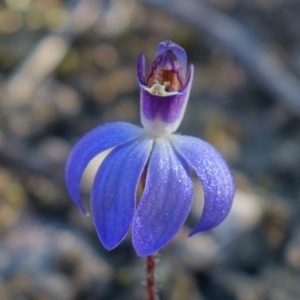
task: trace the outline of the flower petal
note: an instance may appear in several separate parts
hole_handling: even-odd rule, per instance
[[[156,135],[164,135],[169,134],[176,131],[180,124],[184,114],[189,96],[194,74],[194,69],[193,65],[190,65],[189,70],[187,82],[181,90],[177,92],[169,93],[173,95],[165,96],[160,96],[151,94],[148,90],[148,88],[140,84],[141,90],[140,102],[141,104],[140,108],[141,114],[141,121],[145,129],[149,132]]]
[[[66,183],[69,194],[77,206],[85,213],[85,210],[80,199],[80,183],[84,170],[93,157],[102,152],[108,149],[122,144],[132,140],[140,136],[146,132],[142,129],[129,123],[121,122],[116,122],[100,126],[90,131],[79,140],[70,153],[66,164],[65,175]]]
[[[156,57],[163,53],[164,52],[170,50],[175,54],[179,62],[181,67],[184,74],[186,73],[187,65],[187,55],[184,49],[175,43],[169,40],[162,42],[157,46],[156,53]]]
[[[138,82],[140,86],[140,87],[147,88],[147,86],[145,80],[145,55],[143,54],[141,54],[138,60],[137,69],[137,76]]]
[[[99,237],[102,243],[107,250],[113,249],[124,239],[129,229],[134,213],[137,188],[139,179],[149,157],[153,144],[153,140],[145,137],[117,147],[107,156],[96,175],[93,186],[91,200],[92,213],[95,226]]]
[[[138,255],[143,256],[149,255],[157,251],[170,241],[180,229],[187,217],[192,203],[193,187],[188,166],[174,151],[170,142],[168,139],[162,137],[156,139],[155,145],[149,163],[147,173],[145,189],[135,215],[133,223],[133,243]]]
[[[229,213],[232,203],[235,190],[235,187],[232,175],[226,163],[217,150],[207,143],[197,138],[185,136],[173,135],[171,140],[175,148],[180,154],[194,170],[202,183],[204,191],[204,202],[205,200],[202,216],[199,222],[190,233],[190,236],[198,232],[209,230],[220,224]]]

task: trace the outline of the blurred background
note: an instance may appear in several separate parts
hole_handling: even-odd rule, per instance
[[[300,2],[296,0],[168,0],[164,1],[154,0],[2,0],[0,4],[0,300],[82,300],[144,299],[144,261],[136,256],[129,237],[117,248],[110,252],[105,251],[97,238],[91,219],[80,213],[66,193],[64,182],[64,166],[68,153],[78,138],[97,125],[121,120],[139,124],[139,91],[136,79],[136,65],[139,54],[145,52],[149,64],[154,57],[156,44],[169,38],[186,49],[189,61],[195,65],[195,76],[189,104],[179,132],[203,138],[220,150],[233,170],[237,190],[232,211],[224,223],[213,231],[188,238],[187,234],[200,217],[202,206],[201,184],[195,179],[195,204],[185,226],[172,242],[160,252],[157,269],[157,276],[160,300],[193,300],[292,300],[300,298],[300,188]],[[85,175],[82,188],[86,206],[89,211],[89,191],[94,173],[98,165],[94,161]]]

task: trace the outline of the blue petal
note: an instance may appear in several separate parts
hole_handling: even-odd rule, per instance
[[[174,151],[169,140],[165,138],[157,138],[150,160],[147,173],[145,189],[135,215],[133,223],[133,243],[138,255],[143,256],[149,255],[157,251],[167,244],[181,228],[188,215],[192,202],[193,186],[188,166]]]
[[[93,186],[91,199],[92,213],[96,229],[99,237],[102,243],[107,250],[113,249],[124,239],[129,229],[134,213],[137,188],[139,179],[149,157],[153,144],[153,140],[145,137],[117,147],[112,151],[104,161],[96,175]]]
[[[83,173],[86,167],[91,160],[93,158],[98,154],[108,149],[122,144],[132,140],[144,134],[144,130],[131,124],[122,122],[118,122],[114,123],[110,123],[96,128],[90,131],[79,140],[70,153],[66,164],[65,177],[68,192],[75,203],[84,213],[85,211],[80,199],[80,184]]]
[[[176,149],[194,170],[202,183],[204,191],[204,206],[202,216],[199,222],[191,232],[190,236],[198,232],[209,230],[220,224],[225,219],[229,212],[231,207],[235,191],[235,187],[232,175],[226,163],[217,150],[207,143],[197,138],[185,136],[173,135],[171,141]]]

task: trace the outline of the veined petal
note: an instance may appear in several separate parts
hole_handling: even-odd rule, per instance
[[[65,173],[66,184],[69,194],[77,206],[85,213],[85,210],[80,199],[80,184],[83,173],[86,167],[91,160],[93,158],[98,154],[108,149],[122,144],[137,138],[146,132],[143,129],[131,124],[123,122],[116,122],[100,126],[90,131],[79,140],[70,153],[66,164]]]
[[[235,191],[235,187],[232,175],[226,163],[218,151],[209,144],[197,138],[185,136],[173,135],[171,140],[175,148],[197,174],[202,183],[204,191],[204,206],[202,216],[199,222],[190,233],[190,236],[198,232],[209,230],[220,224],[229,213],[232,203]]]
[[[102,243],[107,250],[113,249],[124,239],[129,229],[134,213],[137,188],[139,179],[149,157],[153,144],[153,140],[146,137],[142,137],[136,140],[117,147],[105,159],[96,175],[93,186],[91,200],[92,213],[95,226],[99,237]]]
[[[170,142],[167,138],[160,137],[156,139],[152,154],[151,155],[147,172],[145,189],[137,209],[133,222],[133,244],[139,256],[146,256],[152,254],[160,249],[169,242],[180,229],[187,217],[192,203],[193,187],[188,166],[174,151]]]
[[[187,55],[184,49],[175,43],[169,40],[162,42],[157,46],[156,52],[156,56],[158,56],[164,52],[168,50],[171,50],[176,56],[179,62],[184,74],[185,74],[187,67]]]

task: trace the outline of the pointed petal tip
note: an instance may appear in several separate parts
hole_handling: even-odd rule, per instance
[[[104,248],[108,251],[110,251],[116,248],[123,240],[119,241],[121,242],[115,243],[110,243],[106,241],[100,240]]]
[[[185,136],[174,136],[173,143],[174,146],[195,172],[201,181],[204,191],[204,206],[201,218],[196,226],[192,230],[189,235],[190,237],[196,233],[211,230],[223,222],[230,212],[235,192],[235,186],[232,174],[227,164],[219,152],[213,147],[207,143],[197,138]]]
[[[145,61],[145,54],[143,53],[141,53],[138,59],[138,63],[144,63]]]
[[[210,230],[219,225],[215,225],[217,226],[204,227],[206,226],[199,227],[201,226],[197,226],[197,228],[193,228],[188,235],[188,237],[191,237],[196,234],[199,233],[205,232]]]
[[[80,196],[80,191],[79,193],[80,188],[80,184],[77,184],[78,182],[75,177],[75,175],[76,169],[74,169],[73,156],[73,151],[72,151],[69,156],[68,160],[66,164],[65,176],[66,188],[68,193],[72,200],[76,205],[79,209],[79,210],[85,214],[87,214],[87,213],[81,201]]]
[[[141,257],[146,257],[154,254],[159,250],[161,249],[135,249],[138,256]]]
[[[159,251],[169,243],[169,241],[167,241],[164,243],[153,243],[153,241],[151,238],[147,240],[140,240],[137,238],[133,238],[132,240],[134,249],[139,257],[146,257],[150,255],[152,255],[158,252]]]
[[[76,197],[76,196],[71,194],[71,191],[68,190],[70,196],[72,200],[76,205],[77,207],[80,211],[81,212],[87,216],[89,216],[89,214],[85,208],[84,207],[82,203],[80,198]]]
[[[105,236],[96,228],[97,234],[100,241],[104,248],[108,251],[110,251],[116,248],[125,238],[127,234],[127,232],[122,238],[116,239],[113,234],[111,235],[109,235],[109,234]]]
[[[194,65],[192,64],[190,64],[188,70],[188,76],[189,76],[193,77],[194,73]]]
[[[85,216],[89,217],[90,215],[89,214],[83,206],[84,205],[77,205],[81,212],[85,214]]]

